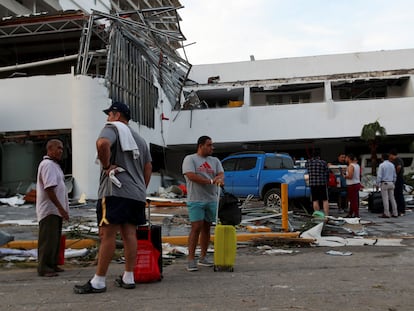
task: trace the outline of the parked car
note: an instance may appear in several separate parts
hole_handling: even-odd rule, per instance
[[[400,153],[399,152],[398,157],[402,159],[404,163],[404,174],[406,175],[410,174],[414,174],[414,153]],[[361,168],[362,176],[369,175],[371,175],[372,171],[371,154],[362,154],[360,158],[361,158]],[[377,154],[377,169],[381,161],[382,156],[381,154]]]

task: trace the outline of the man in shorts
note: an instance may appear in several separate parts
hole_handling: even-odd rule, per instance
[[[115,280],[117,286],[127,289],[135,288],[134,275],[134,268],[136,264],[137,244],[136,231],[137,225],[146,224],[145,210],[146,202],[146,189],[152,173],[152,158],[145,140],[129,127],[130,113],[129,107],[123,103],[115,102],[103,112],[108,115],[106,125],[102,130],[96,143],[98,159],[101,165],[101,171],[97,207],[97,219],[99,227],[100,244],[97,267],[94,277],[83,285],[75,285],[74,292],[78,294],[99,293],[106,291],[106,274],[115,250],[117,233],[119,232],[123,241],[125,262],[125,272]]]
[[[188,262],[187,271],[198,271],[198,265],[213,267],[213,261],[206,256],[210,238],[210,231],[211,223],[216,219],[217,199],[218,189],[217,185],[224,185],[224,171],[220,161],[218,158],[211,156],[214,148],[211,138],[207,136],[202,136],[198,139],[197,146],[197,152],[185,157],[182,164],[182,171],[185,177],[187,185],[187,202],[189,218],[191,223],[191,230],[188,239]],[[201,252],[199,260],[195,260],[195,250],[200,237]]]
[[[306,167],[308,171],[309,177],[309,185],[311,189],[312,204],[314,211],[320,211],[320,202],[322,201],[323,210],[326,217],[329,215],[329,211],[328,192],[327,185],[329,177],[329,173],[327,163],[323,160],[320,159],[319,155],[315,153],[311,159],[306,163]]]

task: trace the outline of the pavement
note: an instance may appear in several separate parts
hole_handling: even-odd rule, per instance
[[[371,214],[365,208],[361,208],[361,218],[369,223],[366,226],[369,236],[376,236],[384,238],[403,238],[401,246],[305,247],[292,247],[283,249],[293,251],[289,254],[269,255],[257,247],[243,244],[238,247],[236,262],[233,272],[214,272],[212,268],[202,267],[196,272],[186,272],[186,257],[178,257],[169,265],[164,267],[163,280],[155,283],[140,284],[134,289],[124,289],[116,287],[112,282],[123,272],[123,264],[114,262],[110,265],[107,277],[107,292],[99,294],[79,295],[73,293],[72,287],[76,284],[83,284],[93,276],[95,269],[93,265],[85,267],[68,263],[64,267],[66,271],[53,278],[37,277],[35,266],[27,268],[19,268],[7,265],[0,270],[0,310],[174,310],[357,310],[382,310],[391,311],[414,310],[414,271],[413,267],[414,249],[414,212],[407,212],[404,217],[385,219],[378,218],[378,214]],[[332,250],[351,255],[332,255],[328,252]]]

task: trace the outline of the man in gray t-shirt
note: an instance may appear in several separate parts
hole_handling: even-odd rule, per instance
[[[187,271],[198,271],[197,265],[213,266],[213,262],[206,257],[207,250],[210,239],[210,231],[211,223],[216,219],[217,199],[218,192],[217,185],[224,185],[224,171],[219,159],[211,156],[213,152],[213,143],[210,137],[206,136],[202,136],[198,139],[197,148],[197,153],[186,156],[183,161],[182,166],[182,171],[185,177],[187,185],[187,204],[189,216],[191,224],[191,230],[188,240],[188,250],[189,250]],[[195,250],[200,237],[200,243],[201,253],[198,262],[195,259]]]
[[[120,233],[124,246],[125,268],[124,273],[115,280],[117,286],[127,289],[135,288],[134,275],[134,270],[136,263],[137,248],[136,229],[137,225],[145,224],[146,188],[150,180],[152,168],[150,151],[144,139],[129,127],[130,113],[129,107],[123,103],[115,102],[104,111],[108,116],[106,124],[97,140],[96,145],[98,156],[101,166],[100,184],[98,193],[97,212],[97,217],[101,242],[99,247],[98,262],[95,274],[92,279],[83,285],[74,285],[74,292],[78,294],[101,293],[106,291],[106,274],[115,250],[116,234]]]

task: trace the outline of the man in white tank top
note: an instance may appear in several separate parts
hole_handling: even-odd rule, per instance
[[[347,187],[348,199],[350,206],[349,214],[345,217],[359,217],[359,201],[360,179],[360,174],[361,170],[356,157],[352,154],[348,154],[346,158],[348,165],[347,170],[345,176]]]

